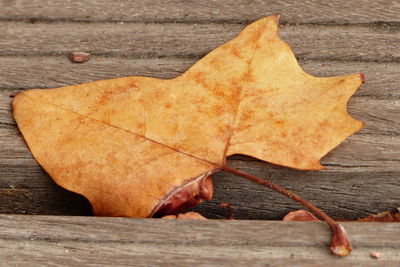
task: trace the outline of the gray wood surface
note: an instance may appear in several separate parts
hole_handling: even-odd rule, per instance
[[[198,60],[198,57],[188,58],[179,58],[175,57],[163,58],[150,58],[142,59],[127,57],[107,57],[94,55],[90,61],[84,64],[72,64],[66,56],[0,56],[0,89],[15,91],[32,88],[51,88],[94,81],[98,80],[137,75],[161,78],[172,78],[182,73]],[[400,90],[396,81],[400,74],[399,64],[395,62],[379,62],[339,61],[300,59],[299,64],[309,73],[318,76],[333,76],[361,72],[365,73],[366,81],[356,93],[355,97],[368,97],[380,99],[397,99],[400,95]],[[0,107],[6,107],[6,103]]]
[[[90,52],[94,54],[109,56],[124,55],[140,58],[147,57],[168,57],[172,56],[187,57],[204,55],[214,48],[236,36],[245,25],[216,23],[209,24],[175,23],[82,23],[60,22],[49,23],[5,22],[0,22],[0,55],[52,55],[67,54],[73,50]],[[290,25],[281,29],[282,38],[290,43],[298,57],[310,59],[352,60],[373,61],[400,61],[400,47],[395,43],[400,43],[400,36],[397,28],[380,26],[368,26],[354,25],[345,27],[341,26],[321,25]]]
[[[91,207],[84,198],[56,186],[32,157],[16,127],[10,112],[11,94],[20,90],[32,88],[47,88],[132,75],[141,75],[164,78],[171,78],[181,73],[202,56],[238,33],[248,22],[273,13],[282,13],[282,22],[286,25],[281,30],[283,39],[292,46],[305,70],[314,75],[325,76],[362,72],[366,73],[366,82],[349,103],[349,112],[366,123],[365,128],[327,155],[322,161],[329,169],[318,172],[296,171],[278,167],[243,156],[232,156],[229,161],[232,166],[269,179],[298,193],[319,206],[338,219],[354,219],[400,206],[400,126],[399,122],[400,94],[398,83],[400,75],[400,1],[337,1],[331,3],[316,1],[184,1],[81,1],[77,2],[53,1],[0,0],[0,213],[87,215],[91,213]],[[250,219],[279,219],[288,212],[300,207],[290,200],[229,174],[215,174],[215,200],[200,205],[197,209],[210,218],[223,218],[226,212],[216,204],[224,202],[233,204],[235,218]],[[83,64],[71,64],[66,54],[77,49],[92,53],[91,61]]]
[[[287,223],[272,221],[228,221],[224,220],[192,221],[149,219],[104,218],[49,216],[10,216],[0,215],[0,262],[7,262],[8,266],[160,266],[236,266],[240,265],[263,266],[397,266],[400,259],[399,242],[400,229],[396,223],[343,223],[350,237],[355,251],[349,256],[341,258],[331,255],[327,247],[330,242],[330,232],[324,223],[303,223],[295,222]],[[372,252],[380,252],[380,259],[374,259],[370,256]]]
[[[282,13],[284,22],[297,23],[326,23],[333,24],[399,22],[400,5],[398,0],[377,0],[372,2],[368,0],[351,1],[347,0],[341,0],[329,2],[316,0],[297,1],[293,0],[280,1],[272,0],[257,0],[253,1],[245,0],[227,0],[223,1],[215,0],[204,0],[200,1],[192,0],[181,1],[177,0],[140,0],[128,1],[86,0],[74,2],[68,2],[61,0],[2,0],[0,7],[0,19],[7,20],[35,19],[44,21],[63,20],[92,22],[107,21],[120,21],[175,22],[231,22],[252,21],[256,18],[270,14]]]

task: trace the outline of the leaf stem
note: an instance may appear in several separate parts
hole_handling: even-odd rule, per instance
[[[332,231],[332,240],[330,248],[333,254],[340,256],[345,256],[351,253],[352,247],[343,226],[334,221],[331,217],[311,203],[309,201],[305,200],[298,195],[289,191],[284,188],[280,186],[275,184],[268,180],[262,179],[256,176],[249,174],[228,166],[224,165],[219,168],[226,172],[234,174],[242,177],[252,181],[256,183],[261,184],[269,188],[294,200],[298,202],[302,205],[306,207],[313,212],[319,217],[326,222]]]

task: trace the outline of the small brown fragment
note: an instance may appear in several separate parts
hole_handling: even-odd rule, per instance
[[[90,53],[82,52],[72,52],[69,54],[69,58],[71,62],[76,63],[83,63],[87,62],[90,58]]]
[[[200,214],[196,212],[188,212],[186,213],[178,214],[177,219],[190,220],[207,220],[207,218],[206,218]]]
[[[320,221],[319,219],[309,212],[305,210],[297,210],[295,211],[289,212],[287,215],[286,214],[282,220],[283,221]]]
[[[164,216],[160,219],[177,219],[177,215],[165,215],[167,216]]]
[[[184,213],[176,215],[168,215],[161,218],[163,219],[168,219],[193,220],[206,220],[208,219],[196,212],[186,212],[188,213]]]
[[[370,254],[371,257],[375,259],[379,259],[381,257],[381,253],[376,251],[372,251]]]
[[[370,215],[364,218],[357,220],[359,222],[400,222],[400,212],[392,211],[387,211],[376,214]],[[399,207],[398,210],[400,210]]]

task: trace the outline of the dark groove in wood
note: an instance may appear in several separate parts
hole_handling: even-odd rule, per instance
[[[307,54],[301,53],[297,53],[295,57],[299,60],[320,61],[326,61],[327,65],[330,62],[343,62],[354,63],[358,62],[367,63],[400,63],[400,56],[396,56],[373,58],[366,58],[362,56],[337,56],[333,57],[329,56],[315,56]],[[190,53],[184,54],[172,54],[156,56],[152,53],[137,53],[115,52],[92,52],[91,55],[100,57],[109,58],[136,59],[194,59],[198,60],[205,56],[208,53],[198,54],[194,54]],[[17,57],[33,58],[44,57],[58,57],[62,56],[66,57],[70,54],[66,52],[52,51],[40,51],[24,52],[6,51],[2,50],[4,51],[0,51],[0,57],[8,57],[12,56]]]
[[[232,24],[247,25],[255,20],[239,18],[235,19],[196,19],[192,20],[186,19],[170,19],[166,18],[160,19],[154,18],[135,20],[137,19],[123,20],[110,18],[106,19],[85,19],[63,18],[59,18],[37,17],[33,16],[28,18],[24,18],[0,16],[0,22],[21,22],[29,24],[40,23],[44,23],[48,24],[55,23],[80,23],[84,24],[107,23],[115,23],[134,24],[138,23],[153,24],[210,24]],[[289,20],[282,19],[279,21],[282,26],[290,25],[303,26],[355,26],[366,27],[383,28],[387,29],[389,27],[394,30],[400,30],[400,21],[380,21],[366,22],[362,23],[358,22],[353,23],[351,22],[329,21],[299,22],[293,22]]]
[[[0,41],[0,52],[3,56],[20,55],[45,55],[50,56],[65,55],[76,49],[89,52],[95,56],[126,56],[138,58],[153,58],[176,57],[196,58],[205,55],[217,46],[222,44],[232,38],[243,29],[242,25],[206,24],[202,25],[186,24],[173,24],[157,25],[140,23],[125,25],[113,23],[100,23],[96,25],[89,24],[78,27],[73,23],[44,24],[40,23],[34,24],[0,22],[0,29],[4,27],[4,36]],[[400,54],[399,49],[391,44],[398,42],[399,38],[393,29],[378,29],[353,26],[344,28],[337,26],[294,26],[290,25],[281,30],[283,40],[289,42],[299,58],[350,60],[387,62],[392,61],[396,62],[400,60]]]

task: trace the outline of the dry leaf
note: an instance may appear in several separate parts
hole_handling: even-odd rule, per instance
[[[191,198],[192,204],[210,196],[211,182],[203,180],[224,165],[227,156],[238,153],[249,155],[268,162],[298,169],[323,169],[318,160],[361,127],[362,123],[350,117],[346,110],[346,103],[363,81],[361,74],[323,78],[313,77],[302,70],[289,46],[278,37],[278,16],[272,16],[258,20],[245,28],[237,37],[214,50],[177,78],[166,80],[143,77],[129,77],[58,88],[50,90],[27,90],[15,97],[13,104],[15,119],[35,158],[58,184],[67,189],[86,196],[93,206],[96,215],[145,217],[155,215],[157,211],[171,204],[176,193],[182,192]]]
[[[399,207],[397,212],[388,211],[382,212],[381,212],[377,214],[373,214],[361,219],[355,220],[355,222],[400,222],[400,209]],[[283,221],[321,221],[309,212],[305,210],[295,210],[297,211],[290,212],[286,215],[284,216]]]
[[[381,212],[377,214],[370,215],[364,218],[356,220],[359,222],[400,222],[400,208],[398,208],[396,212],[389,211]]]

